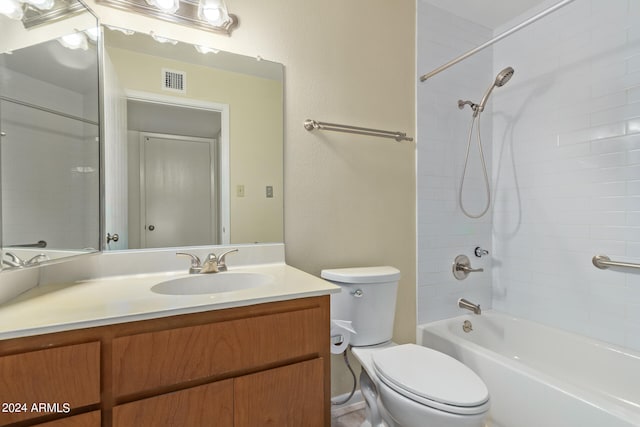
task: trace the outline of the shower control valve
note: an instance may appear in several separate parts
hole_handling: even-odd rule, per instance
[[[483,268],[471,268],[470,262],[469,258],[465,255],[458,255],[455,259],[452,266],[452,270],[453,274],[456,279],[461,280],[465,279],[470,273],[475,272],[484,272]]]

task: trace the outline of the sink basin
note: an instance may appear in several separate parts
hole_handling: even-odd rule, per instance
[[[222,272],[224,273],[201,274],[165,281],[154,285],[150,290],[156,293],[170,295],[187,295],[210,294],[232,292],[254,288],[270,284],[273,280],[271,276],[259,273],[237,272]]]

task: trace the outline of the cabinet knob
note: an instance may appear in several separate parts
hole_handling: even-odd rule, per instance
[[[116,233],[115,232],[112,236],[109,232],[107,235],[107,244],[111,242],[111,241],[116,242],[118,242],[119,238],[119,235]]]
[[[149,231],[153,231],[155,228],[155,226],[153,225],[149,225],[148,228]]]

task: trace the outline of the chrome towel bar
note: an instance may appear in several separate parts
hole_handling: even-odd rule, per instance
[[[390,131],[359,127],[332,123],[320,122],[315,120],[307,119],[304,123],[304,127],[307,131],[318,130],[325,130],[343,132],[347,133],[389,138],[392,138],[399,142],[402,141],[413,141],[413,138],[406,136],[406,133],[397,131]]]
[[[625,268],[640,269],[640,264],[625,262],[612,261],[608,256],[604,255],[597,255],[592,258],[592,262],[594,266],[600,269],[607,269],[610,267],[620,267]]]

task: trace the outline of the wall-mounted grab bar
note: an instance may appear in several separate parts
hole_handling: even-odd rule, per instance
[[[315,120],[307,119],[304,123],[304,128],[309,131],[316,130],[325,130],[342,132],[356,134],[379,137],[392,138],[399,142],[402,141],[413,141],[413,138],[406,136],[406,133],[397,131],[390,131],[367,128],[345,125],[331,123],[321,122]]]
[[[36,243],[20,244],[8,245],[8,247],[17,248],[44,248],[47,246],[47,242],[43,240],[41,240]]]
[[[600,269],[607,269],[610,267],[620,267],[625,268],[640,269],[640,264],[624,262],[612,261],[608,256],[604,255],[597,255],[592,258],[592,262],[594,266]]]

